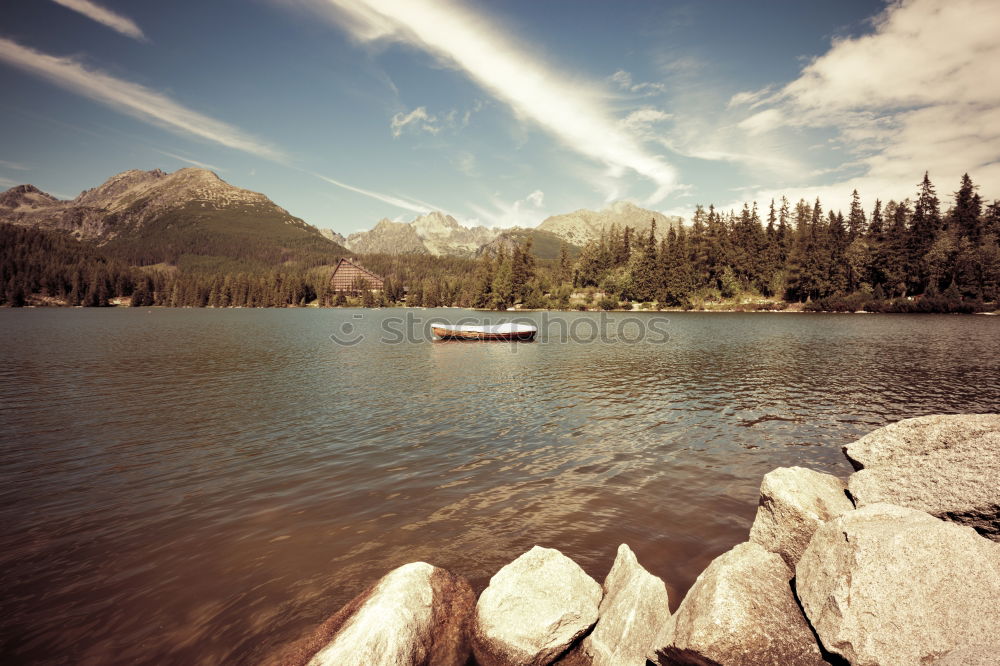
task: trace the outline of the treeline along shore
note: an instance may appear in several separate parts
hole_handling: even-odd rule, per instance
[[[734,213],[698,206],[689,225],[641,232],[614,225],[581,248],[563,243],[557,258],[538,258],[529,235],[521,244],[485,248],[476,259],[414,254],[373,254],[357,256],[363,265],[387,279],[381,292],[336,293],[330,289],[330,273],[345,249],[333,243],[301,252],[265,246],[265,240],[249,236],[212,243],[212,255],[191,254],[192,240],[146,234],[140,253],[135,243],[79,241],[64,232],[7,224],[0,225],[0,305],[228,307],[357,306],[453,306],[498,309],[697,309],[870,311],[879,312],[974,312],[995,309],[1000,289],[1000,200],[985,205],[967,174],[943,211],[934,186],[926,173],[912,201],[875,201],[866,209],[856,191],[848,212],[826,210],[821,201],[770,201],[762,208],[755,202]],[[210,229],[197,232],[211,241]]]
[[[383,577],[299,641],[273,657],[270,663],[321,666],[334,664],[480,666],[643,666],[647,663],[732,666],[849,664],[860,666],[988,666],[1000,652],[1000,499],[1000,414],[923,416],[885,426],[843,448],[856,471],[846,480],[800,467],[778,468],[763,477],[757,514],[746,541],[717,557],[699,576],[672,614],[666,584],[654,574],[660,562],[641,563],[627,544],[622,544],[602,586],[559,549],[536,546],[499,570],[478,597],[463,577],[421,561],[403,565]]]

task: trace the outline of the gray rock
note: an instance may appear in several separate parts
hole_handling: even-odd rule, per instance
[[[286,665],[333,666],[369,666],[384,665],[429,666],[433,665],[462,666],[467,662],[471,651],[469,634],[475,601],[474,592],[465,580],[446,571],[422,562],[408,564],[395,569],[346,605],[311,635],[285,652],[276,662]]]
[[[660,664],[724,664],[728,666],[754,666],[767,665],[784,666],[825,664],[820,649],[793,595],[791,584],[792,573],[779,555],[768,551],[757,543],[745,542],[715,559],[698,578],[671,619],[664,634],[670,640],[656,652]]]
[[[925,512],[887,504],[874,504],[845,514],[819,527],[796,568],[797,589],[802,606],[827,651],[841,655],[855,665],[903,666],[932,662],[952,650],[994,639],[1000,623],[1000,545],[982,537],[972,529],[936,519]]]
[[[616,559],[604,583],[604,596],[599,608],[599,618],[593,632],[584,639],[581,649],[595,666],[645,666],[646,656],[656,645],[657,638],[670,617],[668,593],[663,581],[650,573],[639,564],[635,555],[626,544],[621,544],[618,549]]]
[[[780,555],[788,566],[793,569],[816,529],[822,523],[855,508],[845,493],[846,484],[836,477],[800,467],[776,468],[764,476],[760,489],[760,498],[757,512],[748,540],[758,543],[768,550]]]
[[[988,538],[1000,541],[1000,414],[936,415],[904,420],[879,429],[845,447],[844,452],[857,471],[848,479],[849,490],[858,507],[881,502],[918,509],[942,519],[971,526]]]
[[[601,587],[574,562],[557,550],[535,546],[496,573],[481,595],[476,607],[472,636],[473,649],[480,666],[503,666],[510,665],[539,666],[552,663],[595,625],[602,596]]]

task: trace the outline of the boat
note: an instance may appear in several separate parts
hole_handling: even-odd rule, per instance
[[[509,341],[528,341],[533,340],[537,332],[537,327],[525,324],[506,323],[495,325],[466,325],[432,324],[432,330],[435,336],[443,340],[478,340]]]

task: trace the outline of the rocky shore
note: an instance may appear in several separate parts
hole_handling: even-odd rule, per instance
[[[736,665],[843,664],[881,666],[930,664],[975,666],[1000,663],[1000,414],[919,417],[885,426],[843,448],[856,471],[846,480],[798,467],[774,469],[762,479],[758,511],[747,540],[715,559],[698,578],[672,615],[664,582],[644,568],[624,543],[602,586],[559,550],[536,546],[499,570],[477,600],[466,580],[426,563],[413,563],[395,569],[346,605],[316,631],[278,657],[275,663],[321,665],[423,665],[542,666],[548,664],[618,666],[653,664]]]

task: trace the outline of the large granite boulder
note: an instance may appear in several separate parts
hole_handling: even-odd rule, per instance
[[[819,527],[796,568],[797,590],[802,606],[826,649],[847,659],[853,665],[887,666],[929,663],[953,650],[994,640],[1000,624],[1000,545],[982,537],[970,528],[945,522],[918,510],[886,504],[874,504],[845,514]]]
[[[595,625],[602,596],[601,586],[588,575],[577,564],[557,550],[535,546],[496,573],[480,597],[476,607],[472,636],[473,649],[480,666],[506,666],[510,665],[539,666],[552,663]]]
[[[429,666],[434,665],[461,666],[467,663],[471,650],[469,635],[476,597],[467,581],[444,570],[422,562],[415,562],[395,569],[348,603],[311,635],[291,648],[277,660],[280,664],[317,666],[384,665]]]
[[[903,420],[879,429],[843,448],[844,452],[857,471],[849,479],[848,488],[858,507],[883,502],[921,510],[939,518],[971,526],[988,538],[1000,541],[1000,414],[936,415]]]
[[[836,477],[800,467],[776,468],[764,476],[760,489],[760,500],[755,520],[751,528],[749,540],[759,544],[768,550],[780,555],[788,566],[793,569],[816,529],[822,523],[855,508],[846,495],[846,484]]]
[[[603,586],[604,596],[599,608],[599,618],[593,632],[584,639],[581,649],[594,666],[645,666],[646,656],[656,645],[657,638],[670,618],[668,593],[663,581],[650,573],[639,564],[635,555],[626,544],[620,544],[616,558]]]
[[[715,559],[698,578],[669,622],[663,636],[666,643],[657,650],[656,656],[660,664],[723,664],[727,666],[788,666],[825,664],[819,646],[794,597],[791,585],[792,573],[780,556],[753,542],[745,542]]]

